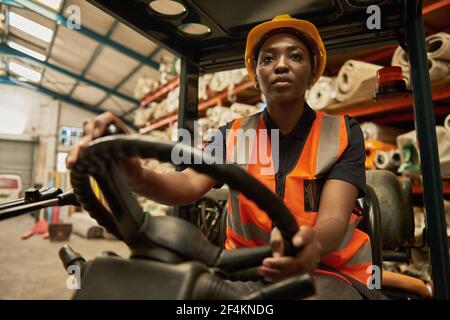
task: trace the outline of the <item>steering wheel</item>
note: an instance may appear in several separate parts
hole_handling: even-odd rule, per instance
[[[192,163],[187,165],[198,172],[206,174],[240,192],[268,214],[273,223],[280,230],[284,240],[285,254],[292,255],[297,252],[291,241],[294,234],[299,230],[299,226],[289,210],[284,204],[282,200],[275,196],[272,191],[237,165],[231,164],[217,164],[200,150],[180,143],[176,144],[159,141],[149,136],[129,135],[115,135],[100,138],[93,141],[88,146],[80,155],[71,172],[71,181],[75,195],[80,204],[98,223],[135,250],[137,255],[151,254],[142,247],[160,246],[192,259],[203,262],[210,266],[215,263],[222,250],[206,241],[201,240],[198,235],[198,229],[191,224],[175,217],[153,217],[144,212],[127,185],[116,164],[116,160],[120,157],[131,157],[154,158],[162,162],[172,162],[171,158],[172,153],[183,154],[183,159],[190,158]],[[94,177],[108,203],[108,209],[99,201],[92,190],[90,176]],[[239,253],[241,257],[247,252],[259,252],[260,256],[263,253],[256,248],[244,248],[235,250],[224,250]],[[183,232],[167,232],[169,225],[176,227]],[[197,245],[189,242],[194,242],[192,236],[202,243]],[[267,253],[267,246],[264,252]]]

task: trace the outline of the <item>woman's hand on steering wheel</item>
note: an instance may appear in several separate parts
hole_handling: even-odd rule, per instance
[[[321,245],[317,238],[313,229],[307,226],[302,226],[298,232],[293,236],[292,241],[293,245],[300,251],[294,256],[284,256],[283,239],[278,227],[272,230],[270,243],[272,248],[273,257],[264,259],[262,265],[258,269],[258,273],[268,282],[277,282],[295,274],[308,273],[315,270],[320,260]]]
[[[114,124],[127,134],[131,133],[124,123],[111,112],[106,112],[93,119],[86,120],[83,125],[83,137],[79,143],[72,148],[66,160],[66,165],[68,169],[71,169],[79,157],[81,151],[87,147],[91,141],[103,136],[104,137],[107,126],[112,123]],[[130,186],[139,184],[143,170],[139,158],[136,157],[132,158],[124,158],[118,159],[118,165]]]

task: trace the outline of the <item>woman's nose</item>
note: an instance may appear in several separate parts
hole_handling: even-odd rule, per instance
[[[288,67],[286,62],[286,58],[283,56],[281,56],[277,61],[276,65],[275,66],[275,73],[284,73],[288,71]]]

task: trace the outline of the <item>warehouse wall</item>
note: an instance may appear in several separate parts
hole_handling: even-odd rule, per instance
[[[42,113],[42,108],[52,103],[53,99],[40,93],[28,89],[7,85],[0,85],[0,133],[13,134],[27,134],[35,136],[40,134],[41,130],[46,126],[48,118]]]
[[[96,116],[94,114],[56,100],[43,94],[28,89],[15,86],[5,85],[0,85],[0,134],[29,135],[38,138],[39,142],[38,147],[35,153],[34,179],[33,183],[40,183],[47,186],[56,168],[56,153],[58,149],[58,139],[59,129],[61,126],[74,127],[81,127],[84,120]]]
[[[89,118],[92,118],[96,116],[96,114],[90,112],[73,106],[63,102],[61,104],[59,122],[60,127],[64,126],[69,127],[82,127],[83,121]]]

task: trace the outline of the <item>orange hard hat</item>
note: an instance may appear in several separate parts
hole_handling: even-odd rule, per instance
[[[247,37],[245,56],[245,65],[251,80],[255,82],[255,73],[257,61],[255,49],[259,49],[262,44],[273,31],[280,33],[284,32],[289,33],[295,32],[295,35],[302,39],[311,51],[314,57],[313,76],[313,84],[317,81],[323,73],[326,63],[326,50],[319,33],[316,27],[311,23],[305,20],[301,20],[294,18],[287,14],[286,14],[276,16],[273,20],[262,23],[254,27],[249,33]]]

